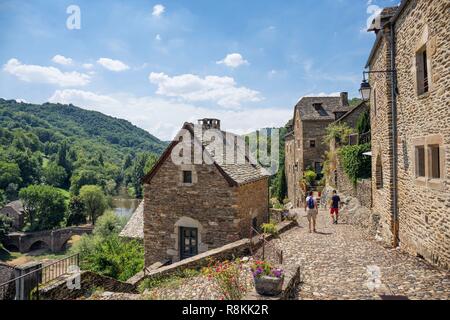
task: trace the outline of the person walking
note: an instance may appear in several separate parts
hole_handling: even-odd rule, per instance
[[[318,213],[318,206],[317,201],[314,197],[312,192],[310,192],[308,197],[306,198],[305,207],[305,211],[307,214],[308,221],[309,223],[309,232],[312,233],[312,232],[316,233],[316,221]]]
[[[339,209],[341,206],[341,200],[335,189],[333,192],[333,195],[331,199],[331,205],[330,212],[332,220],[332,223],[337,225],[338,223],[339,213]]]

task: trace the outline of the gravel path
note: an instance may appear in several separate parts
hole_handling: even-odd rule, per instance
[[[413,257],[399,250],[386,248],[374,240],[366,238],[361,231],[352,225],[332,225],[328,212],[321,210],[318,219],[317,234],[309,234],[308,223],[303,210],[298,210],[300,227],[290,230],[281,236],[280,243],[284,251],[285,263],[291,263],[300,264],[303,283],[298,299],[380,299],[380,295],[406,296],[410,299],[450,299],[450,276],[449,272],[438,270],[419,258]]]

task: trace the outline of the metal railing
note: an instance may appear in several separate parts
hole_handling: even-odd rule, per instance
[[[39,291],[41,287],[53,281],[57,280],[63,276],[68,274],[72,271],[68,268],[73,268],[74,266],[79,267],[79,254],[75,254],[62,259],[39,268],[8,281],[4,283],[0,284],[0,300],[33,300],[31,299],[39,300]]]
[[[266,233],[261,233],[252,226],[250,229],[250,235],[251,243],[250,250],[252,256],[258,256],[259,249],[261,249],[260,255],[261,255],[260,259],[265,261],[270,259],[275,258],[275,262],[281,265],[283,264],[283,250],[279,250],[274,244],[266,239]],[[255,249],[253,246],[253,240],[258,237],[262,242],[261,246],[259,246]]]
[[[362,134],[353,134],[349,135],[348,140],[348,145],[357,145],[369,143],[371,142],[371,133],[370,131]]]

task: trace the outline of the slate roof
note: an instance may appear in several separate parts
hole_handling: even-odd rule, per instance
[[[24,214],[24,210],[22,202],[20,200],[16,200],[16,201],[11,202],[5,205],[4,208],[6,208],[8,207],[12,209],[20,215]]]
[[[256,181],[271,175],[259,165],[257,163],[248,152],[245,154],[246,162],[241,164],[236,163],[230,164],[226,164],[226,155],[223,153],[216,153],[214,149],[210,143],[203,141],[203,145],[208,153],[219,167],[233,180],[238,184],[244,184]],[[234,143],[234,148],[235,152],[234,157],[241,156],[241,158],[246,151],[239,148],[239,144],[245,144],[245,138],[229,132],[221,131],[224,139],[224,145],[230,146],[230,137]],[[191,123],[186,124],[193,129],[193,124]],[[219,151],[226,151],[226,146],[224,149]],[[196,137],[201,141],[201,137]]]
[[[301,119],[302,121],[309,120],[319,120],[335,121],[335,116],[334,112],[342,112],[346,113],[350,110],[350,106],[343,106],[341,97],[337,96],[338,97],[304,97],[296,104],[295,110],[299,110]],[[321,104],[321,108],[315,108],[315,104]]]
[[[144,227],[144,221],[143,217],[144,207],[144,201],[142,201],[129,220],[123,229],[120,233],[120,236],[125,238],[136,239],[143,239],[144,237],[143,229]]]
[[[211,142],[210,143],[203,141],[200,136],[195,136],[196,139],[196,143],[202,143],[202,146],[210,158],[225,178],[231,183],[235,185],[239,185],[251,183],[269,177],[271,174],[259,165],[257,163],[248,152],[245,155],[245,163],[238,164],[240,163],[227,164],[221,159],[226,159],[224,154],[222,152],[216,153]],[[239,145],[239,141],[243,142],[244,138],[229,132],[221,131],[224,139],[224,143],[230,144],[229,138],[233,137],[235,154],[235,160],[238,155],[242,156],[244,150],[240,150]],[[147,182],[152,178],[155,172],[159,169],[160,163],[164,161],[169,156],[171,151],[178,141],[173,141],[152,170],[143,180]],[[194,135],[195,135],[194,124],[190,123],[185,123],[182,129],[187,129]],[[226,146],[224,150],[226,153]]]

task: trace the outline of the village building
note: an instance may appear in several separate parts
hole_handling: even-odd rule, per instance
[[[143,243],[144,235],[143,231],[144,225],[143,220],[144,202],[145,201],[141,201],[141,202],[132,215],[125,226],[120,233],[119,236],[126,239],[132,240],[136,240]]]
[[[24,217],[25,217],[23,205],[21,201],[20,200],[16,200],[7,204],[2,208],[0,210],[0,215],[4,215],[11,219],[12,220],[12,224],[11,226],[14,230],[18,231],[22,229],[24,225]]]
[[[369,70],[371,117],[372,153],[372,194],[373,202],[372,211],[381,216],[381,235],[385,242],[397,246],[434,264],[446,268],[450,265],[450,46],[450,6],[448,0],[403,0],[399,7],[385,9],[368,30],[376,32],[376,40],[366,66]]]
[[[301,184],[305,170],[313,169],[320,178],[322,172],[325,152],[330,148],[324,141],[327,126],[346,114],[350,110],[347,92],[342,92],[338,97],[303,97],[294,108],[294,115],[291,124],[285,137],[285,166],[288,191],[288,197],[294,207],[301,207],[306,196]]]
[[[345,141],[341,141],[337,138],[331,140],[329,145],[330,153],[328,157],[329,165],[327,179],[327,185],[348,196],[356,197],[360,202],[363,205],[370,209],[371,207],[371,183],[370,179],[361,179],[356,183],[352,182],[348,176],[344,171],[341,161],[338,155],[338,149],[343,146],[348,145],[366,144],[371,142],[371,136],[370,129],[365,132],[357,132],[357,125],[362,116],[370,112],[369,105],[366,101],[362,101],[339,119],[334,122],[335,125],[343,124],[354,130],[354,133],[346,137]],[[365,155],[369,158],[370,154]]]
[[[152,170],[144,178],[144,201],[143,214],[145,258],[146,266],[163,261],[176,262],[250,236],[253,228],[257,229],[262,224],[268,222],[269,182],[269,174],[252,160],[246,151],[245,142],[243,138],[221,130],[219,119],[201,119],[198,125],[186,122],[180,132],[168,147]],[[231,163],[224,149],[213,147],[217,141],[206,136],[209,129],[221,134],[227,147],[232,146]],[[174,155],[183,157],[183,163],[176,163],[173,159]],[[202,162],[195,161],[198,149],[203,157]],[[192,151],[182,146],[192,145]],[[235,160],[243,154],[242,161]]]

